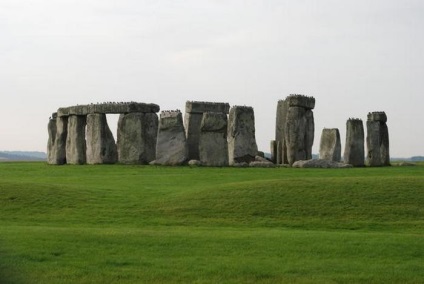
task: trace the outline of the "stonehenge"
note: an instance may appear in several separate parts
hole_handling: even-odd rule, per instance
[[[387,118],[385,112],[370,112],[367,117],[367,136],[366,140],[367,146],[367,164],[370,166],[390,166],[389,141],[388,127],[386,126]]]
[[[340,162],[341,158],[341,147],[340,134],[338,129],[330,129],[324,128],[322,132],[320,143],[319,154],[320,159],[337,162]]]
[[[313,97],[309,97],[302,95],[294,94],[289,96],[284,100],[279,101],[277,106],[275,144],[277,145],[272,145],[272,148],[276,149],[276,157],[272,157],[272,160],[275,160],[277,164],[288,164],[292,165],[295,161],[302,160],[307,160],[312,158],[312,147],[314,140],[314,118],[312,110],[315,106],[315,100]]]
[[[340,133],[338,129],[323,128],[319,148],[319,159],[312,159],[312,148],[315,130],[313,110],[315,106],[315,98],[306,96],[295,94],[277,102],[275,138],[270,144],[270,155],[259,151],[256,141],[254,108],[247,106],[231,106],[227,103],[222,103],[191,101],[186,101],[184,118],[180,110],[162,111],[158,117],[159,105],[134,102],[108,103],[81,105],[59,108],[50,118],[48,124],[47,163],[52,165],[75,164],[144,164],[174,166],[181,165],[221,167],[225,166],[244,167],[320,167],[324,168],[352,166],[357,167],[365,166],[364,129],[362,119],[349,118],[346,123],[346,141],[342,162]],[[390,161],[387,117],[384,112],[370,112],[367,117],[366,158],[366,166],[390,166]],[[116,137],[116,141],[109,127],[106,114],[119,114]]]
[[[344,163],[354,165],[352,166],[359,167],[364,166],[365,157],[364,156],[364,132],[363,123],[361,119],[354,118],[350,118],[346,124],[346,141],[344,155]]]

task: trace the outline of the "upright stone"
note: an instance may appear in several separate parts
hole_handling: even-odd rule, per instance
[[[117,147],[114,138],[110,129],[107,123],[106,114],[88,114],[87,119],[87,129],[86,133],[87,151],[87,164],[112,164],[117,162]]]
[[[184,163],[188,160],[188,151],[185,133],[181,111],[162,111],[160,115],[159,130],[157,140],[155,164],[166,165],[180,165]]]
[[[271,157],[271,161],[275,164],[277,163],[278,143],[276,140],[271,140],[270,145],[270,151]]]
[[[66,160],[68,164],[86,164],[86,142],[85,138],[86,122],[86,116],[78,115],[71,115],[68,119],[68,133],[66,143]]]
[[[254,111],[252,107],[240,106],[233,106],[230,111],[228,129],[228,138],[229,164],[232,165],[236,163],[248,163],[255,161],[255,157],[258,152],[255,135],[255,128]]]
[[[373,112],[368,114],[367,125],[367,164],[370,166],[386,166],[390,165],[389,144],[389,140],[388,129],[386,124],[387,120],[387,115],[383,112]]]
[[[276,141],[280,143],[281,146],[277,148],[277,163],[289,164],[291,165],[298,160],[306,160],[312,158],[312,147],[314,140],[314,118],[312,110],[315,106],[315,98],[301,95],[290,95],[284,100],[280,100],[277,105],[276,132]]]
[[[67,160],[66,159],[66,144],[68,133],[68,119],[67,115],[62,117],[57,117],[56,120],[56,137],[54,142],[55,144],[53,148],[53,155],[51,160],[51,164],[61,165],[66,164]]]
[[[118,151],[118,162],[125,164],[147,164],[155,159],[157,134],[158,128],[158,117],[156,113],[128,113],[126,114],[121,114],[118,123],[117,145]]]
[[[320,148],[319,153],[320,159],[331,161],[340,162],[341,158],[341,142],[339,130],[335,128],[333,129],[328,129],[324,128],[322,132],[320,143]]]
[[[363,123],[361,119],[349,119],[347,122],[346,138],[346,142],[344,154],[344,163],[353,165],[354,166],[364,166],[365,155],[364,150],[364,134]]]
[[[56,156],[55,145],[57,130],[57,113],[53,113],[52,117],[49,119],[48,128],[48,134],[47,155],[47,163],[50,164],[56,164]]]
[[[205,112],[203,115],[201,125],[201,129],[199,141],[199,157],[202,165],[211,166],[228,166],[229,163],[228,158],[227,129],[227,115],[224,113],[209,112]]]
[[[188,147],[189,159],[192,160],[192,159],[199,160],[199,147],[200,131],[203,115],[203,113],[208,112],[214,112],[228,114],[229,112],[229,104],[227,103],[200,102],[195,101],[186,101],[185,118],[184,122],[186,131],[186,135]]]

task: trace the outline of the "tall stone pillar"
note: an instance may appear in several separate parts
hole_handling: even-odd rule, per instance
[[[301,95],[290,95],[284,100],[279,100],[277,107],[276,132],[276,141],[280,143],[281,146],[277,148],[277,162],[285,164],[287,163],[291,165],[298,160],[306,160],[312,158],[312,148],[314,140],[314,118],[312,110],[315,106],[315,98]]]
[[[52,117],[50,117],[48,125],[48,134],[47,155],[47,163],[50,164],[56,164],[56,158],[55,143],[57,131],[57,113],[53,113]]]
[[[227,115],[223,113],[205,112],[202,119],[201,125],[201,129],[199,141],[199,155],[200,161],[202,165],[211,166],[228,166],[229,162],[228,157],[227,128]]]
[[[249,163],[255,160],[255,158],[258,152],[255,135],[255,128],[254,111],[252,107],[240,106],[233,106],[230,111],[228,127],[228,138],[229,164],[231,165],[244,162]]]
[[[367,125],[367,164],[370,166],[390,166],[389,141],[389,137],[387,125],[386,126],[387,118],[385,112],[373,112],[368,114]]]
[[[87,153],[87,164],[112,164],[117,162],[117,147],[114,138],[110,129],[107,123],[107,119],[105,114],[93,113],[95,114],[87,114],[87,129],[86,133]]]
[[[331,161],[340,162],[341,158],[341,142],[339,130],[336,128],[332,129],[328,129],[324,128],[322,132],[320,143],[319,157],[322,159]]]
[[[181,111],[162,111],[160,115],[159,130],[157,139],[156,154],[156,159],[153,164],[176,166],[185,163],[188,159],[188,149]]]
[[[195,101],[186,101],[185,117],[185,121],[184,121],[188,146],[188,151],[189,159],[192,160],[192,159],[199,160],[199,143],[203,113],[208,112],[212,112],[228,114],[230,108],[228,103],[197,102]]]
[[[85,136],[86,116],[80,115],[70,115],[68,119],[68,133],[66,143],[66,160],[68,164],[86,164],[86,143]]]
[[[346,142],[344,154],[344,163],[359,167],[364,166],[365,159],[364,146],[364,132],[363,123],[361,119],[348,119],[346,126],[347,127],[346,134]]]
[[[155,160],[157,134],[158,128],[158,117],[156,113],[129,113],[125,114],[121,114],[118,123],[117,145],[118,151],[118,162],[125,164],[147,164],[154,160]]]

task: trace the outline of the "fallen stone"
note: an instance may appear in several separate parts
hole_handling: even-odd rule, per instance
[[[297,168],[351,168],[352,166],[353,165],[338,162],[320,159],[313,159],[311,160],[305,160],[297,161],[293,163],[292,167]]]
[[[190,160],[188,163],[189,166],[202,166],[202,162],[198,160]]]
[[[265,161],[254,161],[248,164],[250,165],[248,166],[253,167],[270,168],[274,167],[276,166],[272,163],[268,161],[264,162]]]

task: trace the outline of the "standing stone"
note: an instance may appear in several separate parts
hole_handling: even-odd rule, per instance
[[[252,107],[240,106],[233,106],[230,111],[228,129],[228,140],[229,162],[230,166],[236,163],[242,163],[244,162],[249,163],[255,160],[258,150],[255,135],[255,130],[254,111]]]
[[[185,122],[186,135],[187,139],[189,160],[196,159],[194,160],[199,160],[199,147],[200,131],[203,115],[203,113],[208,112],[214,112],[228,114],[230,108],[228,103],[197,102],[195,101],[186,101],[185,118],[184,124]]]
[[[271,160],[275,165],[277,162],[278,142],[275,140],[271,140],[270,145]]]
[[[280,164],[285,164],[287,163],[291,165],[298,160],[306,160],[312,158],[312,148],[314,140],[314,118],[312,110],[315,106],[315,98],[301,95],[290,95],[284,100],[280,100],[277,105],[276,132],[276,141],[280,143],[279,148],[277,145],[277,156],[276,161]]]
[[[57,113],[53,113],[52,117],[49,119],[48,128],[48,134],[47,155],[47,163],[50,164],[56,164],[56,157],[55,144],[57,132]]]
[[[118,153],[118,162],[125,164],[147,164],[155,159],[157,134],[158,128],[158,118],[156,113],[129,113],[127,114],[121,114],[118,123],[117,143]]]
[[[54,153],[50,162],[48,163],[60,165],[66,164],[67,160],[66,159],[66,144],[68,133],[68,119],[67,115],[62,117],[57,117],[56,120],[56,137],[54,142],[55,144],[53,150],[54,148]]]
[[[87,119],[87,129],[86,133],[87,151],[87,164],[112,164],[117,162],[117,149],[114,138],[110,129],[107,123],[106,114],[88,114]]]
[[[156,159],[153,164],[168,165],[180,165],[186,162],[188,158],[188,149],[181,111],[163,111],[160,115],[159,130],[157,139],[156,154]]]
[[[387,120],[387,115],[383,112],[373,112],[368,114],[367,125],[367,164],[370,166],[386,166],[390,165],[389,144],[389,140],[388,129],[386,124]]]
[[[68,119],[68,133],[66,143],[66,160],[68,164],[86,164],[86,143],[85,136],[86,116],[75,115],[71,115]]]
[[[328,129],[324,128],[322,132],[320,143],[320,148],[319,153],[320,159],[337,162],[340,162],[341,158],[341,142],[339,130],[335,128],[333,129]]]
[[[202,165],[211,166],[228,166],[229,163],[228,158],[227,129],[227,115],[224,113],[208,112],[204,112],[201,124],[201,129],[199,141],[199,157]]]
[[[363,123],[361,119],[349,119],[347,122],[346,138],[346,142],[344,154],[344,163],[349,164],[360,167],[360,166],[364,166],[365,155],[364,150],[364,134]]]

